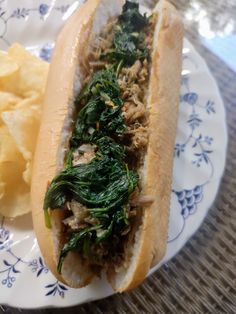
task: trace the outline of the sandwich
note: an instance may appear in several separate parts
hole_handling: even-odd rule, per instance
[[[159,262],[165,253],[166,248],[172,177],[173,155],[177,124],[182,54],[183,26],[180,16],[174,7],[165,0],[159,2],[152,12],[142,13],[137,3],[128,1],[114,0],[88,0],[70,18],[58,36],[50,66],[40,128],[34,162],[31,195],[34,228],[41,251],[48,267],[59,280],[74,288],[87,286],[93,279],[105,273],[109,282],[115,291],[122,292],[135,287],[144,280],[150,268]]]

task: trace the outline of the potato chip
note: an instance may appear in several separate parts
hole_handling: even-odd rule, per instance
[[[16,162],[19,158],[23,158],[22,157],[16,145],[16,143],[13,138],[10,134],[7,127],[3,125],[3,126],[0,127],[0,162],[4,162],[9,161]]]
[[[17,66],[17,70],[9,74],[8,77],[0,77],[0,90],[11,92],[19,96],[27,97],[27,93],[34,91],[37,91],[41,94],[43,94],[46,82],[49,64],[47,62],[43,61],[32,55],[21,46],[18,44],[13,44],[8,50],[8,58],[12,59]]]
[[[10,57],[20,66],[27,60],[32,60],[38,63],[44,62],[43,61],[34,56],[30,53],[22,46],[18,43],[14,43],[8,48],[7,53],[9,57]]]
[[[28,161],[30,162],[27,162],[25,171],[23,173],[23,179],[29,186],[31,182],[32,168],[32,162]]]
[[[20,74],[19,70],[17,71],[12,73],[6,77],[0,77],[0,90],[3,91],[15,94],[15,95],[20,96],[19,89],[18,85],[19,85]]]
[[[0,163],[0,171],[2,175],[2,179],[5,184],[5,192],[3,196],[0,200],[0,206],[1,214],[7,217],[15,217],[21,215],[30,211],[30,206],[29,187],[22,178],[22,174],[24,165],[24,161],[22,159],[20,163],[12,162],[8,162]]]
[[[24,159],[20,154],[17,160],[18,161],[10,161],[0,162],[0,181],[6,183],[6,185],[10,184],[10,187],[14,189],[17,185],[17,183],[23,181],[22,175],[25,169],[25,164],[26,164]]]
[[[9,56],[13,58],[18,64],[20,66],[19,75],[18,93],[21,95],[26,95],[28,91],[37,91],[42,94],[44,92],[48,71],[48,67],[49,67],[48,63],[41,60],[32,55],[28,52],[22,47],[18,44],[13,44],[8,50]]]
[[[49,64],[33,56],[18,44],[14,44],[9,48],[7,53],[0,52],[0,214],[9,217],[13,217],[21,215],[30,211],[30,187],[32,167],[32,161],[39,127],[44,90],[46,82]]]
[[[3,112],[1,116],[9,131],[11,135],[14,139],[16,143],[18,149],[22,154],[25,160],[31,160],[35,148],[38,131],[39,130],[40,116],[41,114],[39,106],[32,106],[29,108],[21,108],[11,111]]]
[[[27,92],[33,90],[43,94],[45,87],[48,70],[48,65],[47,63],[43,64],[36,62],[29,60],[31,61],[27,61],[21,66],[20,71],[19,91],[20,95],[27,95]]]
[[[0,190],[0,211],[2,215],[9,217],[14,217],[20,215],[29,211],[29,187],[23,179],[25,165],[25,161],[22,155],[17,148],[16,143],[9,133],[6,126],[2,126],[0,129]]]
[[[0,91],[0,112],[6,111],[12,109],[12,107],[16,106],[19,102],[23,99],[11,93]]]
[[[14,59],[7,55],[9,54],[2,52],[0,52],[0,77],[5,77],[10,75],[16,72],[19,68],[18,64],[14,60]]]
[[[27,187],[27,192],[24,188],[23,190],[20,184],[17,190],[13,192],[12,194],[10,190],[8,194],[6,191],[4,195],[1,200],[0,198],[1,213],[3,216],[8,217],[12,217],[12,218],[16,217],[20,215],[23,215],[30,212],[31,211],[30,204],[30,196],[29,187]]]
[[[19,101],[18,102],[15,106],[14,108],[16,109],[31,108],[32,105],[37,106],[38,106],[39,110],[41,111],[42,96],[37,92],[33,91],[27,93],[27,98],[24,98]]]

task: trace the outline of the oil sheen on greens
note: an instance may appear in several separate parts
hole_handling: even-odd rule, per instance
[[[148,51],[144,44],[143,28],[148,25],[148,19],[139,13],[139,8],[138,4],[127,1],[123,7],[122,13],[115,28],[113,42],[110,52],[101,56],[108,64],[105,68],[95,73],[77,97],[75,104],[79,111],[70,141],[70,149],[67,155],[64,168],[52,181],[45,196],[44,205],[46,224],[50,225],[48,209],[65,208],[66,202],[73,200],[85,205],[88,209],[91,217],[96,218],[97,224],[91,225],[71,234],[60,255],[58,269],[60,273],[64,258],[69,251],[77,249],[87,258],[91,258],[91,247],[98,244],[108,243],[114,235],[120,239],[124,230],[128,228],[129,224],[127,203],[130,195],[138,184],[138,174],[130,170],[125,162],[125,152],[120,140],[126,127],[122,113],[123,102],[120,96],[120,89],[118,84],[117,77],[122,66],[131,66],[137,59],[141,60],[148,57]],[[84,143],[96,144],[97,150],[95,156],[88,164],[73,165],[73,152]]]

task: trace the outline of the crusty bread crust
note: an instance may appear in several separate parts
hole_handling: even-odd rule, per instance
[[[156,184],[156,203],[153,207],[154,214],[153,221],[154,226],[153,257],[152,266],[156,265],[164,255],[166,250],[170,202],[173,172],[173,161],[175,140],[177,127],[181,73],[182,65],[182,49],[184,28],[180,16],[174,7],[165,0],[163,3],[163,19],[161,29],[159,35],[157,48],[154,52],[152,70],[150,84],[150,106],[152,107],[150,125],[151,132],[149,147],[147,154],[149,161],[149,171],[147,171],[147,178],[149,177],[151,183],[153,180],[153,188]],[[147,190],[151,188],[147,183]]]
[[[137,229],[128,269],[116,274],[109,272],[108,277],[114,289],[121,292],[133,288],[143,281],[151,266],[157,263],[163,257],[166,247],[166,242],[169,212],[174,144],[178,111],[183,30],[182,23],[175,9],[167,1],[161,1],[155,9],[158,13],[159,22],[156,28],[152,60],[152,64],[148,94],[148,106],[150,113],[149,129],[150,133],[149,142],[141,182],[143,195],[147,195],[155,199],[151,206],[143,207],[143,215],[140,225]],[[42,206],[47,186],[61,167],[61,157],[57,149],[62,145],[66,148],[66,142],[62,142],[61,130],[65,127],[65,118],[72,115],[71,111],[74,95],[74,80],[79,66],[77,55],[81,61],[87,49],[90,34],[95,13],[99,6],[100,0],[89,0],[70,20],[66,25],[58,38],[50,69],[41,126],[35,158],[32,185],[32,206],[34,227],[42,253],[49,268],[58,279],[73,287],[80,287],[89,283],[93,275],[92,270],[86,265],[82,265],[78,256],[73,253],[68,254],[62,269],[63,278],[57,274],[56,266],[59,252],[64,240],[62,223],[63,211],[55,211],[52,218],[54,227],[53,232],[45,227]],[[83,77],[82,68],[76,80],[82,83]],[[111,5],[116,1],[106,1]]]
[[[139,229],[136,233],[136,237],[133,249],[131,261],[128,268],[121,273],[110,277],[114,290],[121,292],[134,288],[143,281],[150,268],[159,262],[165,253],[166,249],[170,201],[172,176],[174,145],[176,133],[179,101],[180,77],[182,65],[182,56],[183,24],[175,8],[166,1],[160,1],[155,9],[158,15],[158,20],[154,36],[154,41],[151,70],[149,83],[148,98],[147,106],[149,110],[149,142],[142,172],[143,174],[141,179],[142,189],[142,194],[154,199],[155,201],[150,205],[143,208],[143,217]]]
[[[52,212],[53,231],[45,227],[43,208],[44,199],[48,183],[53,179],[57,172],[58,168],[58,148],[61,143],[61,132],[65,124],[65,119],[71,114],[71,110],[74,98],[74,80],[79,66],[77,57],[83,55],[87,48],[88,43],[87,39],[91,29],[93,21],[93,18],[100,0],[94,0],[86,3],[70,18],[60,34],[57,40],[49,72],[47,85],[45,93],[45,97],[41,125],[39,133],[35,155],[33,169],[31,197],[33,220],[34,228],[40,249],[47,265],[55,276],[61,281],[66,281],[58,273],[56,268],[57,264],[57,259],[63,237],[61,223],[64,217],[63,211],[59,211]],[[84,279],[85,284],[89,281],[85,272]],[[68,279],[67,284],[75,285]],[[83,79],[83,75],[81,70],[81,79]]]

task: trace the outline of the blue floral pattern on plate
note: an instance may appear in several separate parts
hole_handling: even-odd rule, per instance
[[[45,295],[46,296],[50,296],[50,295],[54,296],[58,294],[60,297],[64,298],[65,292],[69,289],[63,285],[58,281],[55,281],[54,283],[46,285],[45,288],[49,290],[48,291]]]
[[[189,42],[185,40],[183,54],[183,71],[181,84],[180,111],[177,136],[174,151],[174,175],[167,250],[166,255],[159,265],[153,268],[150,274],[173,257],[200,225],[215,197],[224,168],[226,145],[227,140],[224,108],[216,85],[204,62]],[[105,297],[113,293],[106,283],[99,281],[80,291],[69,288],[57,281],[52,275],[45,264],[38,248],[32,228],[19,228],[19,219],[13,220],[0,218],[0,285],[1,289],[0,302],[17,307],[25,307],[36,308],[47,305],[56,306],[68,306]],[[0,48],[5,49],[14,41],[18,40],[45,61],[50,61],[54,45],[55,35],[70,15],[83,1],[64,0],[50,1],[32,1],[0,0]],[[28,31],[32,26],[36,30],[34,36]],[[30,291],[33,284],[37,298]],[[24,293],[16,289],[20,286]],[[15,297],[9,298],[10,295]]]
[[[5,259],[2,260],[2,266],[0,263],[0,274],[1,284],[8,288],[12,288],[14,283],[15,283],[17,278],[17,274],[21,274],[21,265],[27,265],[31,269],[32,273],[35,273],[37,278],[38,277],[43,274],[47,274],[49,271],[44,262],[42,257],[40,256],[36,259],[28,261],[24,260],[20,257],[15,254],[12,249],[13,241],[9,242],[10,231],[4,227],[4,218],[2,218],[0,232],[0,242],[1,248],[6,250]],[[45,289],[54,288],[50,290],[44,295],[48,296],[51,295],[55,296],[58,293],[62,297],[64,297],[64,293],[69,289],[57,281],[52,284],[45,285]]]

